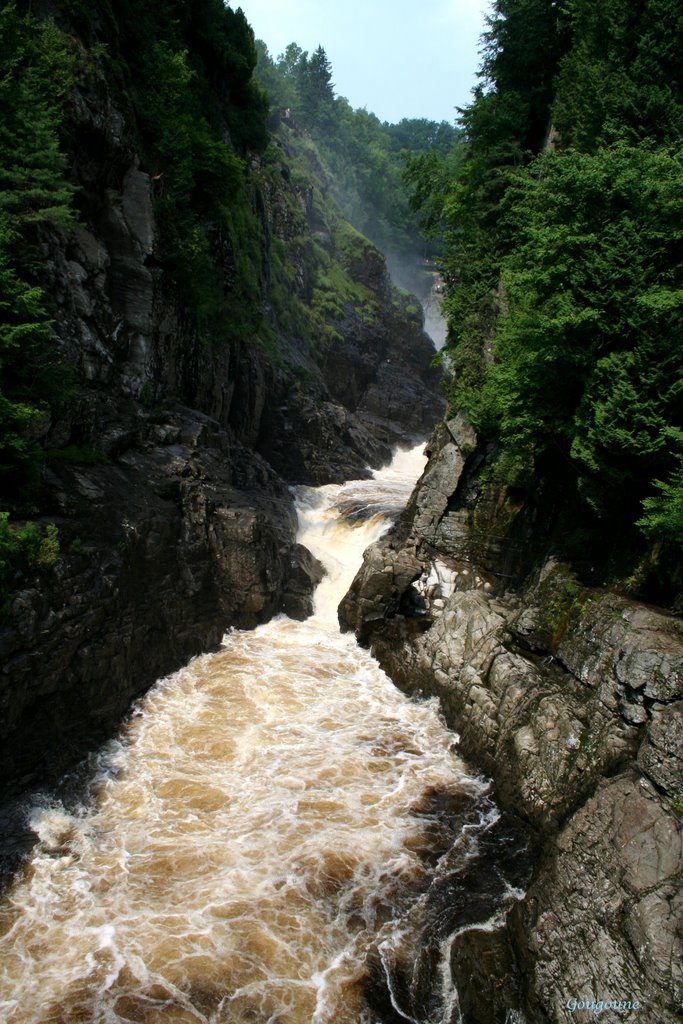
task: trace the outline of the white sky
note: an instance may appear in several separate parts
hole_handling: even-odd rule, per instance
[[[484,13],[489,7],[487,0],[231,0],[231,7],[242,8],[257,37],[264,40],[272,56],[277,57],[291,41],[310,53],[321,43],[332,65],[335,94],[346,97],[353,107],[365,107],[383,120],[397,122],[405,117],[421,117],[452,122],[456,115],[455,107],[468,104],[479,64],[479,38],[484,29]]]

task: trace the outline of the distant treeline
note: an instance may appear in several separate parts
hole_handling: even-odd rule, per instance
[[[275,119],[285,118],[310,135],[318,151],[322,172],[327,174],[329,192],[350,222],[386,253],[406,260],[435,253],[436,249],[425,237],[410,199],[410,190],[404,179],[406,160],[428,152],[447,165],[455,160],[462,131],[451,124],[423,119],[403,119],[397,124],[389,124],[365,109],[353,109],[344,97],[335,95],[332,66],[322,45],[310,54],[293,42],[276,58],[270,55],[265,44],[257,39],[258,61],[256,76],[268,94]]]

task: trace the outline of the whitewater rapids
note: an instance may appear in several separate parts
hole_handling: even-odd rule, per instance
[[[352,635],[339,633],[335,609],[357,570],[365,547],[380,536],[405,501],[425,461],[420,449],[402,453],[371,481],[299,491],[300,540],[325,564],[328,573],[316,592],[313,617],[302,623],[281,616],[252,631],[229,631],[219,652],[201,657],[156,685],[135,708],[120,736],[101,752],[86,803],[73,809],[44,801],[30,809],[31,824],[41,841],[0,907],[0,1017],[9,1024],[369,1024],[381,1019],[366,999],[368,973],[399,940],[403,922],[424,893],[434,866],[424,808],[435,793],[475,799],[486,787],[466,772],[434,701],[415,703],[398,691]]]

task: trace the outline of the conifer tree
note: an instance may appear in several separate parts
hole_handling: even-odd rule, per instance
[[[72,79],[71,62],[64,38],[51,21],[40,21],[20,13],[13,2],[0,8],[0,130],[0,478],[5,508],[23,504],[35,482],[40,451],[37,440],[50,414],[50,407],[63,397],[71,376],[51,329],[42,289],[34,276],[36,228],[43,223],[65,226],[72,222],[71,201],[75,190],[66,178],[66,159],[60,148],[58,135],[64,101]]]

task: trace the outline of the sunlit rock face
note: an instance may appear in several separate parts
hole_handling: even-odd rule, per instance
[[[580,585],[565,566],[551,560],[530,571],[533,552],[518,544],[520,533],[506,536],[492,510],[491,496],[477,490],[476,471],[483,461],[472,432],[462,420],[453,420],[436,432],[427,468],[399,525],[366,553],[365,563],[340,606],[340,622],[368,644],[392,679],[406,692],[437,695],[467,757],[493,777],[500,804],[523,818],[538,838],[541,860],[527,897],[511,913],[509,935],[525,980],[529,1020],[572,1021],[571,1001],[637,999],[653,1020],[674,1024],[682,990],[680,935],[677,930],[681,873],[680,815],[683,719],[683,627],[680,620],[612,594]]]

